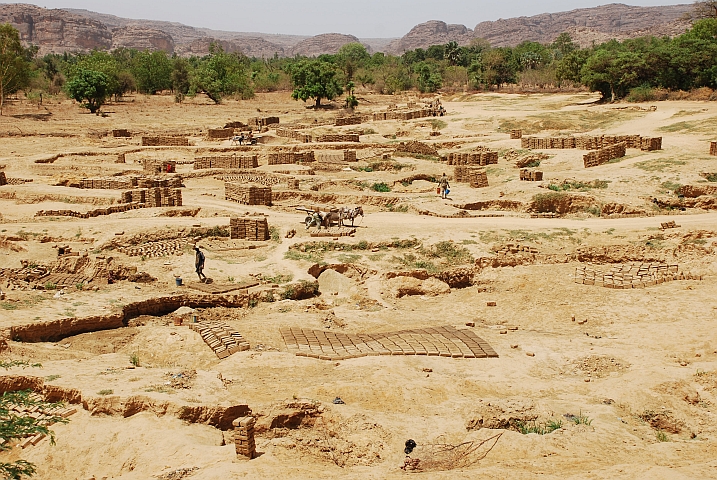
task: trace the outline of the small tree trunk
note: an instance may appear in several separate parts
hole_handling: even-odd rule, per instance
[[[315,108],[317,108],[317,110],[320,106],[321,97],[317,97],[315,103]]]
[[[4,90],[3,85],[1,80],[0,82],[0,115],[4,114],[3,113],[4,101]]]

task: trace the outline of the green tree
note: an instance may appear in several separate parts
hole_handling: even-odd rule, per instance
[[[121,55],[111,54],[101,51],[94,51],[89,54],[81,54],[76,57],[76,62],[69,67],[67,77],[70,79],[74,78],[80,71],[87,70],[103,73],[106,78],[107,97],[114,95],[117,100],[128,92],[134,84],[134,78],[131,80],[126,76],[131,74],[128,69],[123,67],[123,62],[127,56],[131,55],[132,51],[125,49],[121,49]],[[120,78],[121,73],[123,78]]]
[[[349,82],[346,86],[347,98],[346,96],[345,105],[347,109],[353,110],[359,103],[355,96],[354,91],[355,86],[353,82]]]
[[[427,62],[422,62],[414,66],[414,71],[417,75],[418,88],[422,93],[435,92],[442,86],[442,77],[435,66]]]
[[[4,102],[7,95],[14,93],[23,88],[29,83],[30,77],[31,65],[28,56],[32,55],[21,46],[18,29],[17,30],[8,23],[0,25],[0,115],[2,114]]]
[[[452,41],[445,45],[444,50],[445,59],[448,61],[451,66],[457,65],[461,62],[462,52],[457,42]]]
[[[555,53],[555,57],[558,59],[564,58],[567,55],[579,49],[578,45],[574,43],[571,37],[567,32],[562,32],[556,39],[551,46]]]
[[[342,46],[336,56],[336,62],[343,71],[346,81],[349,82],[353,81],[355,75],[359,68],[365,65],[371,58],[366,48],[363,44],[354,42]]]
[[[292,66],[290,73],[294,88],[292,96],[295,100],[301,100],[305,102],[309,99],[314,99],[316,108],[320,107],[322,99],[332,100],[344,92],[336,78],[337,72],[335,68],[332,64],[318,60],[304,60]]]
[[[109,96],[110,81],[104,73],[92,70],[81,69],[64,85],[69,96],[79,102],[92,113],[97,113]]]
[[[183,58],[175,58],[171,76],[172,88],[176,95],[183,96],[189,92],[191,84],[190,81],[190,69],[191,67],[189,61]]]
[[[210,47],[209,55],[201,60],[194,72],[191,90],[195,92],[203,92],[216,103],[221,103],[223,95],[239,94],[242,99],[252,98],[254,93],[249,82],[249,77],[246,58],[236,53],[226,53],[219,44],[212,43]]]
[[[172,88],[172,78],[173,66],[171,60],[164,51],[141,51],[136,54],[132,60],[132,73],[137,83],[137,87],[140,92],[154,95],[159,91]]]

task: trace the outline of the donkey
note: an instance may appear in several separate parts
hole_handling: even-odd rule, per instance
[[[341,226],[344,226],[344,220],[349,219],[351,220],[351,227],[354,227],[354,222],[357,216],[361,216],[364,217],[364,213],[361,206],[358,206],[352,209],[347,207],[343,208],[340,213],[340,222]]]

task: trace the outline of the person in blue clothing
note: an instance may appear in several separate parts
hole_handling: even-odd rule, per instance
[[[194,245],[194,249],[196,253],[195,260],[195,269],[201,282],[205,282],[207,277],[203,274],[203,270],[205,263],[205,255],[200,249],[198,245]]]

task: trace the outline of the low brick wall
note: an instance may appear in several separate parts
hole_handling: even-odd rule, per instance
[[[356,134],[328,134],[315,137],[315,142],[360,142],[360,135]]]
[[[141,146],[189,146],[189,139],[186,137],[171,137],[149,136],[142,136]]]
[[[492,151],[482,151],[484,152],[466,153],[450,153],[447,158],[448,165],[466,165],[485,166],[494,164],[498,164],[498,152]]]
[[[234,137],[234,128],[224,128],[222,129],[209,129],[207,133],[207,137],[211,140],[216,139],[226,139]]]
[[[587,154],[583,156],[584,167],[587,168],[598,166],[607,163],[611,160],[624,157],[626,154],[626,146],[623,142],[619,144],[607,147],[601,149]]]
[[[243,155],[239,156],[235,155],[229,156],[203,157],[194,158],[194,170],[213,168],[234,169],[252,169],[258,167],[258,155]]]

